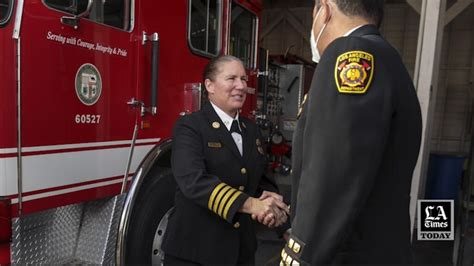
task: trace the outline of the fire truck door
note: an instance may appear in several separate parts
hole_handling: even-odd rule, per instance
[[[139,108],[133,109],[126,103],[136,97],[137,78],[135,50],[141,40],[135,40],[133,28],[133,0],[96,1],[86,0],[25,0],[19,38],[20,54],[21,104],[21,141],[23,160],[23,192],[37,191],[48,188],[114,180],[118,181],[123,176],[135,123]]]

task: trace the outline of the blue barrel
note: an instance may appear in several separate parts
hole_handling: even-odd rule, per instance
[[[460,186],[460,182],[463,170],[463,166],[465,158],[464,156],[448,154],[440,154],[432,153],[430,156],[425,196],[426,199],[453,199],[455,203],[457,203]]]

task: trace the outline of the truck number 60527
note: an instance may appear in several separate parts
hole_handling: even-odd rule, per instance
[[[75,117],[75,122],[78,124],[99,124],[101,116],[101,115],[83,114],[77,114]]]

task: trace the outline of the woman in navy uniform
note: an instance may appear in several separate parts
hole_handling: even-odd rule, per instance
[[[165,253],[165,265],[181,264],[198,265],[221,264],[231,265],[242,264],[254,264],[254,256],[256,249],[256,238],[251,217],[270,227],[278,226],[286,221],[288,207],[283,203],[280,195],[276,194],[277,188],[273,181],[265,177],[266,160],[258,128],[253,122],[238,115],[245,101],[247,76],[242,63],[238,58],[231,56],[221,56],[214,59],[205,67],[204,80],[210,102],[204,105],[201,111],[180,118],[175,125],[172,150],[172,171],[178,186],[175,198],[175,209],[169,219],[162,248]]]
[[[312,37],[313,60],[319,63],[315,72],[310,91],[294,134],[293,151],[292,201],[291,206],[292,226],[290,238],[282,253],[282,263],[288,265],[308,264],[313,265],[344,264],[403,265],[412,263],[409,208],[412,175],[418,156],[421,137],[421,114],[418,100],[410,77],[398,53],[380,34],[377,27],[383,16],[383,0],[317,0],[314,11]]]

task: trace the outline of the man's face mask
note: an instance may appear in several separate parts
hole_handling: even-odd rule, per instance
[[[315,41],[314,30],[314,26],[317,21],[318,18],[321,13],[321,9],[322,11],[323,7],[321,7],[316,15],[313,23],[313,27],[311,30],[311,34],[310,41],[312,53],[312,59],[315,63],[319,63],[321,57],[317,47],[319,40],[327,25],[327,22],[324,24],[319,33]]]

